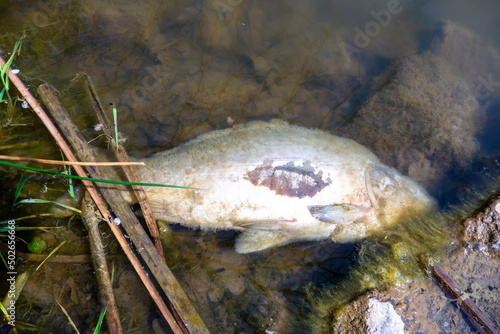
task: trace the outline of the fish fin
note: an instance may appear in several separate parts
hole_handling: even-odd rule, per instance
[[[245,231],[237,237],[235,244],[235,248],[238,253],[242,254],[254,252],[259,251],[266,249],[283,245],[291,242],[296,238],[292,238],[288,235],[282,232],[276,231],[254,230]]]
[[[235,222],[234,225],[240,227],[247,229],[258,230],[275,230],[286,229],[288,223],[293,223],[297,220],[294,219],[290,220],[279,219],[277,220],[261,220],[247,221],[243,221]]]
[[[308,206],[308,209],[312,216],[320,221],[332,224],[338,224],[349,223],[367,214],[373,208],[353,205],[351,204],[333,204],[331,205],[320,205]]]

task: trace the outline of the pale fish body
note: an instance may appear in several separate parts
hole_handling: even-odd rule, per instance
[[[354,141],[332,135],[323,131],[309,129],[276,120],[269,122],[251,122],[228,129],[211,132],[178,147],[155,155],[145,161],[147,166],[136,169],[140,181],[186,186],[199,189],[191,190],[154,187],[145,188],[157,219],[203,229],[234,229],[242,232],[236,241],[236,250],[241,253],[253,252],[299,240],[314,240],[329,239],[339,242],[356,241],[409,215],[422,213],[430,210],[434,205],[434,201],[421,186],[384,164],[370,151]]]

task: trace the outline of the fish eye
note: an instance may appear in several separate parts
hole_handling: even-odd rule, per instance
[[[394,173],[390,173],[391,171],[381,166],[374,166],[372,178],[373,185],[377,188],[384,192],[391,192],[395,189],[398,182],[394,177]]]

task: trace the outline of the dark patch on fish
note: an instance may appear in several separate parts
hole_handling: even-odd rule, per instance
[[[321,170],[317,175],[309,166],[297,167],[289,163],[285,165],[273,167],[268,165],[259,167],[248,173],[245,178],[249,180],[253,184],[257,186],[264,186],[272,190],[279,195],[302,198],[306,196],[313,197],[324,188],[330,184],[330,182],[323,182]]]

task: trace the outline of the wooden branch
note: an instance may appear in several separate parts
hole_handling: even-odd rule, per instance
[[[116,304],[108,268],[98,224],[100,220],[95,216],[92,199],[87,191],[82,204],[82,220],[88,232],[91,251],[91,255],[94,268],[98,283],[100,294],[101,304],[107,307],[106,312],[106,316],[108,327],[108,331],[112,334],[118,334],[122,333],[122,329],[118,310]]]
[[[475,305],[471,298],[463,298],[464,294],[463,292],[456,282],[448,276],[444,270],[437,265],[430,265],[430,268],[433,274],[442,286],[446,288],[459,302],[457,302],[460,307],[467,315],[473,326],[482,334],[499,334],[500,332],[490,318]]]
[[[163,249],[161,242],[157,225],[148,199],[145,192],[141,186],[131,186],[141,207],[146,224],[157,249],[162,258],[164,258]],[[102,129],[105,134],[112,138],[115,138],[114,133],[114,128],[108,121],[98,97],[91,79],[87,74],[84,74],[86,79],[86,87],[91,99],[92,104],[99,122],[102,124]],[[130,182],[140,182],[137,177],[133,168],[129,167],[123,167],[124,173]],[[129,158],[125,150],[120,143],[118,146],[118,152],[114,151],[119,161],[129,161]]]
[[[108,210],[104,203],[90,181],[83,180],[82,182],[89,192],[92,198],[101,212],[131,263],[152,296],[160,311],[175,333],[180,333],[179,328],[172,317],[165,304],[159,295],[142,266],[131,250],[130,247],[118,228],[114,223]],[[17,76],[9,69],[8,75],[10,80],[16,87],[31,107],[39,117],[53,137],[69,161],[78,161],[64,140],[59,132],[31,93]],[[83,177],[87,176],[81,166],[75,166],[74,168],[78,175]],[[6,64],[4,59],[0,55],[0,66],[3,68]],[[206,330],[200,330],[199,333],[209,333],[200,318],[201,323]],[[199,324],[195,317],[195,326]]]
[[[186,325],[191,333],[208,333],[208,330],[182,289],[172,273],[143,229],[140,223],[117,189],[127,190],[125,187],[116,186],[115,189],[106,187],[100,188],[101,193],[121,222],[122,226],[152,274]],[[89,161],[98,159],[60,103],[52,89],[46,83],[39,87],[38,91],[44,102],[51,111],[53,116],[75,150],[83,160]],[[166,318],[174,332],[181,333],[180,329],[149,279],[141,266],[140,268],[136,268],[151,295]],[[91,177],[105,179],[107,174],[101,167],[91,166],[87,168]],[[130,249],[117,225],[110,223],[110,227],[124,249]],[[108,212],[103,216],[112,223],[112,216]]]

